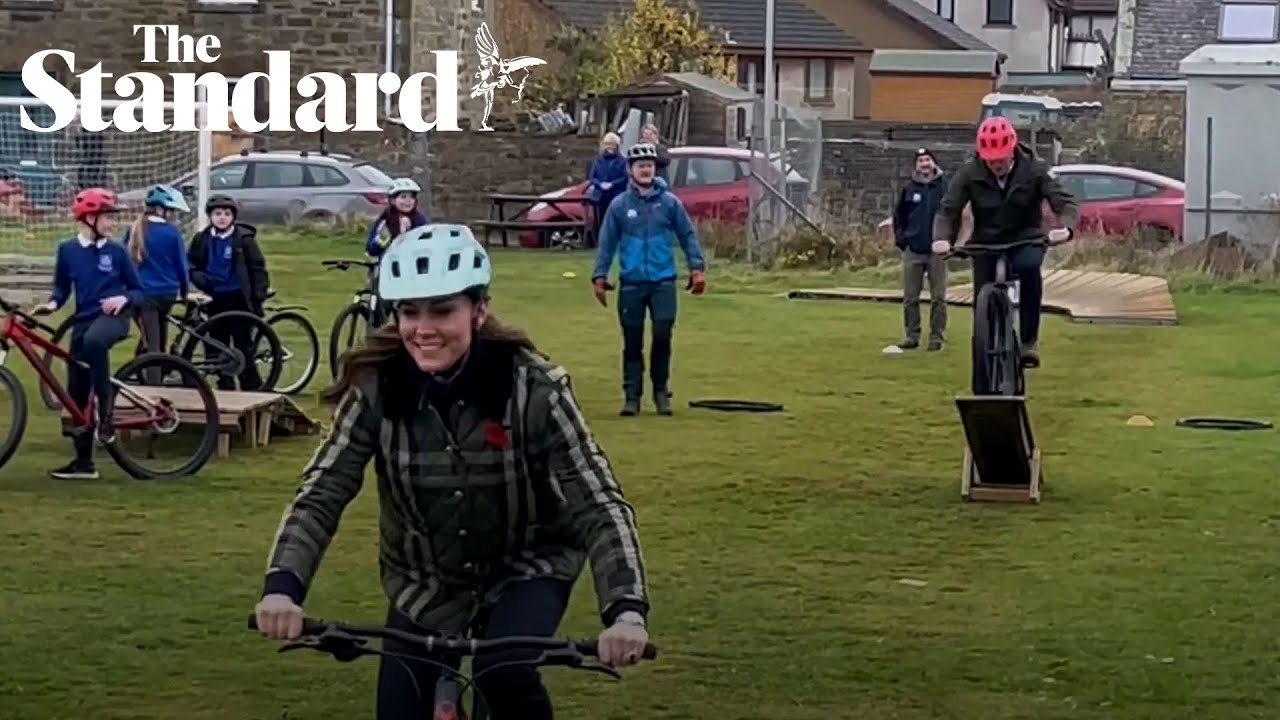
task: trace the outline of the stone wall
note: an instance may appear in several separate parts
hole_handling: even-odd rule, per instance
[[[1065,124],[1060,130],[1064,149],[1063,162],[1083,162],[1132,166],[1183,180],[1185,169],[1185,93],[1173,90],[1151,91],[1112,90],[1101,94],[1099,98],[1103,105],[1101,113],[1095,116],[1081,118]]]

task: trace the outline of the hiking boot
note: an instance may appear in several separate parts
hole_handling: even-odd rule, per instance
[[[919,348],[920,344],[919,340],[908,338],[898,343],[897,347],[902,350],[911,350]]]
[[[1027,368],[1038,368],[1040,365],[1040,356],[1038,348],[1038,342],[1022,344],[1020,353],[1023,366]]]
[[[656,411],[659,415],[668,416],[673,415],[670,399],[670,394],[665,391],[659,391],[654,394],[653,400]]]
[[[624,417],[632,417],[638,415],[640,411],[640,403],[638,399],[627,398],[624,402],[619,414]]]
[[[77,459],[62,467],[50,471],[49,474],[53,479],[68,480],[97,480],[99,476],[94,464],[91,460],[81,460]]]
[[[942,350],[944,345],[943,340],[938,338],[933,338],[935,339],[931,339],[927,347],[927,351],[934,352]]]

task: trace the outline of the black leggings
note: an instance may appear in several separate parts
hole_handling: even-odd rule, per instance
[[[509,586],[494,605],[483,609],[473,626],[475,635],[484,638],[515,636],[554,636],[566,609],[572,587],[572,583],[551,579],[522,580]],[[426,663],[383,657],[379,670],[376,720],[424,720],[431,717],[435,684],[440,675],[440,669]],[[484,673],[476,683],[488,704],[491,720],[553,720],[551,701],[537,669],[526,666],[510,666]],[[485,655],[473,660],[472,671],[475,675],[490,667],[535,653],[512,652]],[[388,615],[387,626],[420,634],[431,634],[430,630],[419,627],[393,608]],[[385,651],[416,657],[425,657],[418,649],[387,640],[383,645]],[[456,669],[460,664],[457,658],[431,657]]]

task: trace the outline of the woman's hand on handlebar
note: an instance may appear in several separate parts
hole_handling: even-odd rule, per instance
[[[43,316],[51,314],[57,310],[57,308],[52,301],[44,303],[34,306],[30,311],[33,316]]]
[[[952,248],[950,244],[944,240],[935,240],[931,246],[932,252],[937,255],[944,255],[950,252]]]
[[[1057,245],[1067,242],[1072,239],[1074,233],[1070,228],[1056,228],[1048,232],[1047,237],[1049,245]]]
[[[304,615],[303,608],[288,595],[278,593],[265,595],[256,606],[255,614],[259,632],[269,638],[279,640],[293,640],[303,635]]]
[[[601,663],[609,667],[618,667],[636,664],[642,657],[649,639],[643,618],[634,612],[623,612],[613,624],[599,635],[597,643],[597,656]]]

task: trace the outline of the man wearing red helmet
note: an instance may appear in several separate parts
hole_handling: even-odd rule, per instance
[[[1074,198],[1050,173],[1048,164],[1035,156],[1029,147],[1019,143],[1016,131],[1007,118],[995,116],[982,121],[977,134],[977,153],[951,180],[933,224],[933,251],[942,255],[954,247],[964,207],[969,204],[973,218],[972,244],[1003,244],[1024,240],[1046,238],[1042,215],[1042,202],[1048,201],[1060,225],[1047,233],[1048,245],[1070,241],[1078,216],[1078,206]],[[1008,259],[1009,272],[1019,280],[1019,320],[1023,362],[1032,368],[1039,365],[1038,338],[1043,287],[1041,269],[1045,253],[1045,246],[1028,245],[1010,251]],[[972,259],[975,291],[994,280],[996,259],[990,255]]]
[[[125,308],[139,305],[142,300],[141,284],[135,267],[125,247],[108,237],[115,226],[115,215],[120,209],[115,194],[102,188],[88,188],[75,197],[71,212],[79,227],[78,236],[60,243],[57,249],[52,293],[47,303],[34,309],[35,314],[52,313],[65,304],[74,293],[76,302],[68,350],[71,356],[87,365],[88,370],[74,363],[68,365],[68,395],[81,407],[86,407],[91,394],[96,398],[98,410],[97,437],[105,444],[115,440],[111,419],[113,400],[109,359],[110,349],[129,334],[129,316]],[[94,479],[98,477],[92,458],[93,436],[87,432],[72,435],[75,457],[68,465],[51,471],[51,476],[58,479]]]

